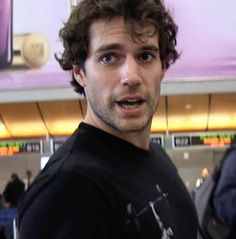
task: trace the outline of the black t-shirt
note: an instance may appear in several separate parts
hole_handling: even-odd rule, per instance
[[[143,239],[195,239],[197,231],[197,217],[189,194],[177,173],[176,169],[161,147],[155,144],[150,144],[150,150],[143,150],[123,140],[91,126],[81,123],[78,129],[58,151],[54,154],[45,168],[36,179],[24,197],[19,208],[20,214],[20,239],[27,239],[31,238],[38,239],[93,239],[124,239],[128,238]]]

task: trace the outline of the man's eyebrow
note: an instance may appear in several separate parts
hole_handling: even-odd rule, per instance
[[[140,50],[143,51],[153,51],[158,53],[159,52],[159,48],[157,46],[153,45],[145,45],[141,47]]]
[[[98,48],[95,52],[96,53],[100,53],[113,50],[123,50],[124,48],[125,47],[117,43],[113,43],[115,44],[110,44],[104,45]],[[158,46],[154,45],[144,45],[139,48],[140,51],[153,51],[158,53],[159,51],[159,50]]]
[[[119,44],[115,43],[114,44],[110,44],[104,45],[98,48],[95,52],[95,53],[99,53],[112,50],[122,50],[124,47]]]

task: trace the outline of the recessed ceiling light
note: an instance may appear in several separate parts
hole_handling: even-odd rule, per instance
[[[185,108],[186,110],[190,110],[192,107],[192,105],[188,103],[186,105],[185,103]]]

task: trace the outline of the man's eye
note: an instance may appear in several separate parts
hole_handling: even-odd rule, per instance
[[[148,62],[152,60],[154,58],[155,58],[154,54],[153,54],[149,52],[143,52],[139,55],[139,59],[140,61],[144,61]]]
[[[104,64],[113,63],[115,61],[115,57],[113,55],[109,54],[105,55],[103,55],[100,59],[100,61]]]

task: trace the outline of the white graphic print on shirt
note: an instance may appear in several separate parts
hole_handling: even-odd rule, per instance
[[[158,197],[154,200],[149,202],[149,205],[148,205],[139,211],[136,211],[135,207],[130,203],[127,206],[127,211],[130,216],[130,219],[126,222],[127,224],[131,223],[131,220],[136,226],[137,230],[140,230],[141,226],[140,227],[141,221],[141,217],[145,215],[151,208],[152,215],[153,215],[158,226],[161,231],[162,236],[161,239],[169,239],[173,238],[174,234],[174,233],[171,227],[169,226],[165,226],[163,220],[162,220],[160,215],[158,212],[158,208],[161,204],[161,202],[165,201],[166,204],[166,198],[168,195],[162,192],[159,186],[157,184],[156,187],[158,193]]]

